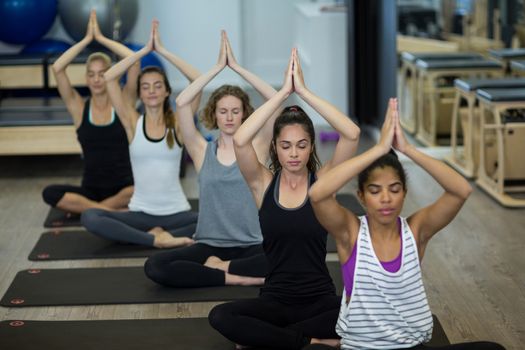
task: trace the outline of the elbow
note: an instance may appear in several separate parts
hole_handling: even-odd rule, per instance
[[[356,125],[352,123],[352,125],[343,133],[341,133],[343,137],[349,141],[354,142],[358,142],[360,137],[361,129]]]
[[[471,185],[465,180],[465,184],[462,189],[460,196],[462,197],[462,199],[466,201],[473,191],[473,189]]]
[[[109,72],[110,71],[106,72],[105,72],[103,76],[104,76],[104,81],[105,79],[106,83],[111,81],[115,78],[111,75],[113,74],[108,74]]]
[[[233,137],[233,144],[235,148],[239,148],[243,146],[243,143],[240,136],[239,137],[238,132],[236,132]]]
[[[184,103],[183,99],[181,99],[180,95],[178,96],[177,97],[175,101],[176,105],[176,109],[179,110],[179,109],[184,107],[187,104],[185,103]]]
[[[53,73],[55,76],[62,70],[59,67],[55,62],[51,67]]]
[[[317,188],[314,183],[314,185],[309,189],[308,193],[310,201],[312,205],[317,204],[322,199]]]
[[[358,142],[358,141],[360,137],[361,130],[357,125],[353,125],[350,131],[350,139],[353,141]]]
[[[455,196],[464,202],[466,201],[473,191],[473,189],[471,185],[464,179],[462,179],[463,183],[459,189],[454,193]]]

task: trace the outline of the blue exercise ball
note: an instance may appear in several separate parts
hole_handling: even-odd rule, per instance
[[[9,44],[26,44],[34,42],[40,39],[49,31],[55,19],[57,12],[57,0],[0,0],[0,12],[1,16],[0,23],[0,40]]]
[[[53,39],[49,39],[45,38],[47,39],[42,39],[36,42],[29,44],[24,47],[20,53],[29,55],[38,54],[60,54],[68,50],[71,46],[70,44],[64,41]]]
[[[156,53],[152,52],[150,52],[141,59],[141,68],[143,68],[149,66],[156,66],[164,70],[164,66],[163,66],[162,62]],[[139,44],[133,43],[126,43],[125,45],[132,50],[136,52],[140,50],[140,49],[144,46]]]
[[[85,37],[89,17],[92,9],[96,10],[98,23],[102,32],[106,37],[123,41],[131,31],[136,21],[138,13],[138,0],[60,0],[58,7],[58,13],[64,28],[71,38],[78,42]],[[116,38],[114,34],[118,34]]]

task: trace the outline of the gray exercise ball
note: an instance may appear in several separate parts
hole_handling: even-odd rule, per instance
[[[64,28],[71,38],[78,42],[85,36],[90,12],[92,9],[96,9],[98,23],[103,34],[108,37],[121,41],[125,39],[132,29],[137,19],[138,7],[138,0],[59,0],[58,5],[58,12]]]

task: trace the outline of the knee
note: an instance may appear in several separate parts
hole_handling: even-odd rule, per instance
[[[157,283],[162,284],[162,275],[160,272],[159,265],[156,257],[153,255],[146,260],[144,267],[144,271],[146,276],[153,281]]]
[[[232,315],[229,309],[229,303],[218,305],[211,310],[208,316],[209,324],[215,329],[222,334],[228,333],[228,327],[233,326],[231,319],[232,319],[231,315]]]
[[[58,190],[57,186],[52,185],[44,188],[43,193],[42,191],[42,196],[45,203],[55,208],[57,204],[61,199],[64,195],[63,191]]]
[[[81,224],[89,231],[96,231],[97,224],[100,220],[101,212],[102,214],[103,210],[97,209],[89,209],[82,212],[81,217]]]

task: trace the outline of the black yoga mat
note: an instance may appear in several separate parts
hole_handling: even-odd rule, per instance
[[[44,222],[44,227],[48,228],[67,227],[74,227],[81,226],[80,221],[80,214],[69,213],[56,208],[51,207],[46,218]]]
[[[215,301],[225,301],[258,297],[260,287],[229,286],[198,288],[172,288],[159,285],[148,279],[145,275],[142,267],[113,267],[109,268],[32,269],[18,272],[2,299],[0,305],[11,307],[42,306],[77,305],[122,304],[157,303]],[[328,262],[327,265],[340,295],[342,291],[342,282],[339,262]]]
[[[81,226],[80,219],[80,214],[75,214],[66,212],[59,209],[51,207],[46,218],[44,222],[44,227],[47,228],[72,227]],[[198,199],[188,199],[190,205],[192,210],[197,211],[199,207],[199,203]]]
[[[58,230],[43,233],[28,257],[29,260],[36,261],[50,261],[54,260],[120,258],[148,257],[163,250],[157,248],[132,244],[127,244],[119,243],[107,240],[94,235],[84,230],[83,229],[66,231]]]
[[[359,201],[354,195],[348,194],[337,194],[336,197],[339,203],[351,211],[358,216],[365,215],[365,211],[359,202]],[[327,252],[337,252],[336,247],[335,240],[329,234],[327,242]]]
[[[223,337],[210,326],[206,318],[191,318],[185,319],[114,320],[94,321],[13,321],[9,320],[0,322],[0,348],[5,349],[33,350],[48,349],[66,349],[85,350],[102,349],[125,350],[161,349],[208,350],[230,350],[234,348],[233,343]],[[449,341],[438,319],[434,316],[434,328],[432,340],[427,344],[431,346],[449,345]]]

